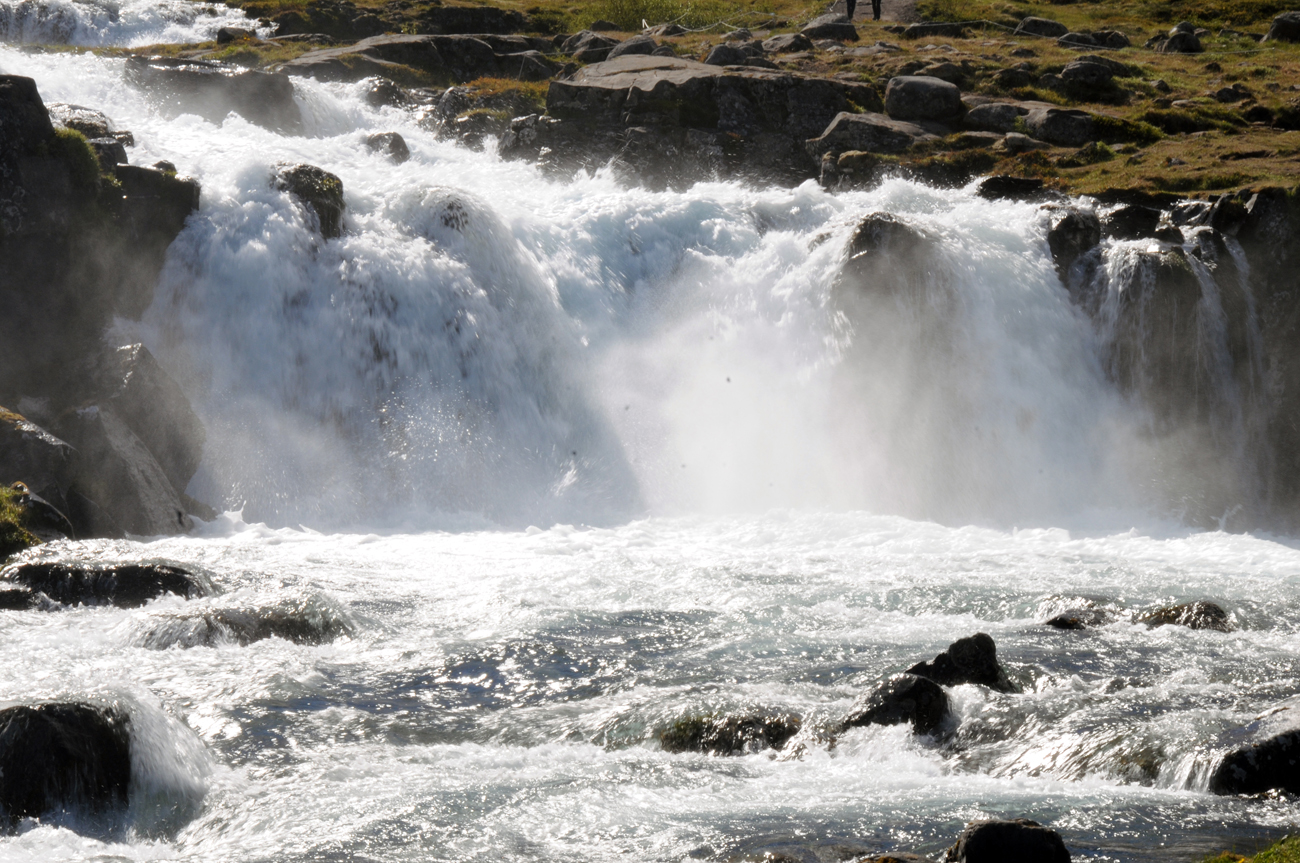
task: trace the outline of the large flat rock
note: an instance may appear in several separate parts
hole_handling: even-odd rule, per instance
[[[364,39],[352,45],[312,51],[281,65],[280,70],[289,74],[335,81],[352,81],[371,76],[400,77],[404,67],[442,79],[463,83],[483,76],[500,76],[526,80],[544,80],[559,71],[560,67],[535,50],[513,51],[524,44],[505,43],[498,37],[489,35],[482,39],[471,35],[385,35]],[[494,44],[504,52],[494,51]]]

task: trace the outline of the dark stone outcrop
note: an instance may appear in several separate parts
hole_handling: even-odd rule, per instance
[[[1161,217],[1161,211],[1154,208],[1137,205],[1124,205],[1102,216],[1101,223],[1105,236],[1122,240],[1128,240],[1154,237]]]
[[[399,164],[406,162],[410,157],[410,150],[404,139],[399,133],[393,132],[369,134],[364,140],[364,144],[369,151],[383,154],[393,162]]]
[[[385,35],[364,39],[352,45],[309,52],[281,65],[280,69],[286,73],[330,81],[354,81],[373,76],[404,80],[414,72],[448,83],[462,83],[486,76],[511,78],[528,81],[546,80],[559,72],[561,67],[547,58],[529,42],[500,42],[498,51],[490,43],[491,37],[480,38],[468,35]]]
[[[152,617],[140,639],[141,646],[152,649],[211,647],[227,644],[246,645],[270,638],[277,638],[303,645],[319,645],[354,633],[353,627],[337,609],[322,601],[308,599],[284,602],[270,606],[225,608],[163,613]]]
[[[18,706],[0,710],[0,822],[11,831],[21,819],[55,816],[68,812],[102,814],[126,809],[131,775],[131,742],[128,718],[119,710],[74,703],[50,703],[31,706]]]
[[[889,213],[876,213],[865,216],[849,241],[846,260],[835,285],[835,301],[852,320],[866,319],[874,316],[875,301],[882,297],[898,298],[910,302],[921,302],[929,288],[937,284],[937,242],[930,236]]]
[[[797,183],[814,175],[818,165],[806,154],[803,141],[822,132],[836,115],[854,104],[879,105],[879,97],[871,86],[760,69],[713,66],[677,58],[638,55],[626,56],[580,69],[572,79],[552,81],[547,95],[547,117],[516,119],[499,145],[506,158],[542,158],[545,166],[565,175],[581,167],[597,167],[614,160],[620,175],[655,186],[677,185],[720,176],[753,178],[769,182]]]
[[[164,594],[173,594],[189,599],[210,595],[215,590],[207,578],[176,566],[161,564],[95,564],[75,562],[32,562],[13,565],[0,572],[4,582],[38,592],[63,605],[111,605],[124,608],[138,607]]]
[[[1043,192],[1044,182],[1040,179],[1000,175],[988,177],[979,182],[976,192],[980,197],[992,200],[1008,199],[1013,200],[1030,200],[1040,197]]]
[[[1216,767],[1210,779],[1209,790],[1213,793],[1222,795],[1251,794],[1274,790],[1280,790],[1300,795],[1300,730],[1290,730],[1230,751]]]
[[[805,149],[812,158],[819,159],[829,153],[833,155],[852,150],[874,153],[895,154],[904,152],[918,144],[938,140],[936,136],[919,125],[876,113],[854,113],[842,112],[834,117],[821,135],[806,142]]]
[[[23,482],[14,482],[11,487],[13,505],[20,511],[22,526],[43,542],[47,542],[59,539],[76,539],[76,533],[70,521],[64,513],[48,501],[33,492]],[[4,555],[0,551],[0,562]]]
[[[942,688],[931,680],[911,674],[900,674],[883,683],[867,697],[860,707],[855,708],[840,726],[840,731],[868,725],[892,725],[909,723],[916,734],[931,734],[940,729],[949,712],[948,699]]]
[[[858,41],[859,35],[855,27],[843,16],[831,14],[818,17],[808,23],[801,31],[804,36],[812,40],[821,39],[826,39],[838,41]]]
[[[1025,125],[1030,135],[1036,139],[1061,146],[1079,147],[1097,138],[1094,116],[1083,110],[1049,107],[1034,107],[1024,115]]]
[[[1067,34],[1070,30],[1065,25],[1055,21],[1031,16],[1021,20],[1014,31],[1016,35],[1025,35],[1056,39]]]
[[[1195,601],[1151,610],[1138,615],[1137,621],[1152,627],[1168,625],[1177,625],[1196,630],[1204,629],[1222,632],[1232,631],[1228,613],[1217,604],[1203,601]]]
[[[1057,209],[1052,212],[1047,239],[1050,252],[1058,274],[1064,283],[1069,284],[1069,274],[1075,262],[1099,243],[1102,237],[1100,220],[1095,214],[1073,208]]]
[[[314,218],[314,226],[325,240],[341,237],[343,215],[345,207],[342,181],[335,175],[315,166],[304,164],[278,166],[273,182],[276,188],[289,193],[299,201]]]
[[[1103,609],[1097,608],[1072,608],[1047,620],[1045,625],[1061,630],[1081,630],[1104,625],[1111,619],[1111,615]]]
[[[612,59],[620,56],[640,54],[648,55],[653,53],[655,49],[659,47],[653,38],[643,35],[638,35],[630,38],[616,45],[610,52],[607,59]]]
[[[1010,681],[997,658],[995,644],[992,638],[983,632],[957,640],[930,662],[919,663],[908,669],[907,673],[923,677],[945,686],[968,684],[983,685],[1000,692],[1014,692],[1018,690]]]
[[[792,53],[812,50],[814,46],[811,40],[803,34],[794,33],[792,34],[783,34],[771,37],[762,42],[762,50],[767,53],[777,54],[782,53]]]
[[[801,728],[801,718],[795,715],[745,714],[722,716],[694,716],[679,720],[657,735],[664,751],[675,753],[694,752],[718,756],[743,755],[767,749],[780,750]]]
[[[256,125],[285,134],[301,134],[303,127],[301,113],[293,97],[293,86],[290,78],[280,73],[236,69],[216,62],[156,57],[131,57],[126,61],[125,78],[127,82],[142,90],[164,116],[173,117],[183,113],[197,114],[214,123],[220,124],[231,111]]]
[[[19,481],[61,510],[66,510],[67,503],[64,492],[74,456],[71,446],[20,415],[0,407],[0,486],[8,487]]]
[[[1269,29],[1263,38],[1264,41],[1300,42],[1300,11],[1282,12],[1274,18]]]
[[[1058,832],[1027,819],[981,821],[968,824],[955,845],[948,850],[946,860],[950,863],[1069,863],[1071,857]]]

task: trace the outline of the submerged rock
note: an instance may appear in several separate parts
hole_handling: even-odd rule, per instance
[[[282,191],[287,191],[296,198],[315,215],[316,226],[324,239],[336,238],[342,235],[342,219],[345,206],[342,181],[335,175],[315,166],[304,164],[279,166],[274,177],[274,186]]]
[[[69,812],[99,814],[126,807],[131,776],[131,744],[128,718],[117,710],[74,703],[52,703],[33,706],[17,706],[0,711],[0,823],[12,830],[19,820]]]
[[[1070,863],[1070,854],[1058,832],[1027,819],[978,821],[968,824],[955,845],[949,849],[945,859],[951,863]]]
[[[15,565],[0,573],[0,579],[11,585],[20,585],[32,591],[42,593],[53,601],[66,605],[112,605],[126,608],[139,606],[166,593],[170,593],[189,599],[207,596],[216,591],[207,578],[176,566],[161,564],[113,564],[101,565],[77,562],[34,562]]]
[[[1178,625],[1197,630],[1205,629],[1223,632],[1232,632],[1229,616],[1223,608],[1213,602],[1196,601],[1147,611],[1137,616],[1137,622],[1144,623],[1153,628],[1166,625]]]
[[[923,677],[945,686],[968,684],[983,685],[1000,692],[1015,692],[1019,690],[1009,680],[996,655],[996,647],[992,638],[983,632],[955,641],[932,661],[920,663],[908,669],[907,673]]]
[[[1259,739],[1228,752],[1216,767],[1209,781],[1209,791],[1219,795],[1252,794],[1273,790],[1280,790],[1300,795],[1300,729],[1294,728],[1293,708],[1283,708],[1273,717],[1266,719]],[[1279,719],[1293,727],[1277,732],[1277,724]]]
[[[861,707],[854,710],[841,724],[840,731],[868,725],[892,725],[910,723],[917,734],[930,734],[939,729],[949,714],[949,701],[942,688],[931,680],[910,673],[898,675],[883,683],[867,697]]]
[[[278,638],[301,645],[318,645],[353,634],[353,627],[339,611],[328,604],[314,599],[308,599],[260,607],[240,607],[164,613],[151,617],[138,642],[143,646],[152,649],[211,647],[226,644],[246,645],[270,638]]]
[[[409,148],[403,137],[399,133],[393,132],[369,134],[364,140],[365,147],[372,152],[377,152],[383,154],[396,164],[400,164],[409,160],[410,156]]]
[[[125,80],[144,92],[165,116],[177,116],[184,113],[196,114],[218,125],[232,112],[257,125],[284,134],[301,134],[304,121],[294,97],[292,80],[285,74],[242,70],[212,62],[156,57],[147,58],[131,57],[126,61]]]
[[[1109,622],[1111,615],[1103,609],[1095,608],[1074,608],[1061,613],[1047,620],[1045,625],[1062,630],[1081,630],[1104,625]]]
[[[657,736],[664,751],[675,753],[696,752],[710,755],[727,756],[747,754],[770,748],[780,750],[800,729],[802,722],[800,717],[793,715],[750,714],[727,716],[694,716],[679,720]]]

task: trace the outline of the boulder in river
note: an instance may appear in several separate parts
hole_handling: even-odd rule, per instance
[[[96,564],[77,562],[31,562],[14,565],[0,573],[3,582],[45,594],[51,600],[66,605],[111,605],[125,608],[138,607],[164,594],[170,593],[189,599],[206,596],[214,593],[214,587],[206,577],[172,565],[151,563]]]
[[[1194,601],[1150,610],[1137,616],[1137,622],[1144,623],[1153,628],[1168,625],[1177,625],[1196,630],[1210,630],[1229,633],[1232,629],[1228,613],[1220,606],[1214,603],[1205,601]]]
[[[720,716],[693,716],[678,720],[657,736],[664,751],[676,753],[695,752],[720,756],[742,755],[768,749],[780,750],[801,728],[801,717],[788,714],[744,714]]]
[[[1100,219],[1093,213],[1073,208],[1057,208],[1052,210],[1047,240],[1050,252],[1058,274],[1068,287],[1070,271],[1077,260],[1100,243],[1102,237]]]
[[[1273,790],[1281,790],[1300,795],[1300,730],[1291,730],[1236,749],[1228,753],[1217,766],[1209,781],[1209,791],[1219,795],[1252,794]]]
[[[66,813],[101,814],[126,808],[131,775],[131,743],[128,717],[117,710],[77,703],[49,703],[32,706],[15,706],[0,711],[0,824],[12,830],[21,819],[46,817]]]
[[[940,729],[949,712],[949,701],[942,688],[931,680],[912,674],[900,674],[883,683],[866,698],[860,707],[855,708],[840,726],[841,732],[850,728],[872,725],[891,725],[910,723],[917,734],[930,734]]]
[[[232,112],[257,125],[285,134],[301,134],[303,126],[302,116],[294,97],[292,81],[285,74],[248,70],[239,70],[214,62],[156,57],[131,57],[126,61],[125,74],[126,81],[143,91],[165,116],[176,116],[183,113],[197,114],[214,123],[220,123]]]
[[[1070,863],[1070,854],[1059,834],[1055,831],[1029,819],[979,821],[968,824],[955,845],[949,849],[945,859],[951,863]]]
[[[335,175],[315,166],[304,164],[278,166],[274,179],[275,188],[288,192],[300,201],[315,217],[316,226],[324,239],[338,238],[342,233],[342,219],[345,206],[342,181]]]
[[[387,157],[396,164],[400,164],[409,160],[410,156],[409,148],[404,139],[399,133],[392,132],[370,134],[365,138],[363,143],[369,151],[379,153]]]
[[[277,638],[301,645],[320,645],[353,633],[353,627],[342,613],[330,604],[314,597],[264,605],[162,612],[151,616],[138,640],[142,646],[152,649],[211,647],[227,644],[245,645],[271,638]]]
[[[945,686],[968,684],[983,685],[1000,692],[1015,692],[1019,690],[1011,682],[997,659],[995,642],[985,633],[978,634],[957,640],[930,662],[919,663],[908,669],[907,673],[923,677]]]

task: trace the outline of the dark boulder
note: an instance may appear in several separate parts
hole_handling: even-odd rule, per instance
[[[876,113],[854,113],[842,112],[836,115],[820,136],[807,141],[805,147],[809,155],[819,161],[823,155],[830,153],[836,155],[849,150],[876,153],[892,154],[904,152],[916,144],[934,141],[937,137],[919,125],[891,118],[885,115]]]
[[[125,76],[127,82],[143,91],[165,116],[172,117],[185,113],[197,114],[218,125],[232,112],[257,125],[284,134],[301,134],[303,127],[302,115],[294,98],[292,80],[285,74],[246,70],[239,71],[213,62],[155,57],[151,58],[131,57],[126,61]]]
[[[389,79],[381,77],[376,77],[362,81],[363,91],[363,97],[367,104],[374,108],[387,107],[403,107],[410,103],[410,98],[404,89]]]
[[[32,153],[54,135],[54,129],[49,115],[40,97],[33,79],[4,74],[0,78],[0,153]]]
[[[54,601],[66,605],[111,605],[124,608],[138,607],[157,597],[170,593],[189,599],[210,595],[215,590],[206,577],[175,566],[160,564],[95,564],[76,562],[34,562],[18,564],[5,569],[0,575],[6,583],[42,593]]]
[[[369,151],[379,153],[385,156],[395,163],[400,164],[410,160],[410,151],[404,139],[399,133],[393,132],[369,134],[364,140],[364,144]]]
[[[1172,31],[1168,37],[1158,42],[1155,48],[1158,53],[1201,53],[1204,49],[1198,37],[1194,32],[1178,31]]]
[[[935,239],[889,213],[874,213],[864,217],[848,243],[847,257],[835,285],[836,302],[853,321],[865,321],[878,315],[877,300],[882,297],[892,297],[910,303],[919,303],[939,280],[937,276],[939,247]]]
[[[573,55],[575,60],[588,63],[602,61],[608,58],[609,53],[619,44],[618,40],[600,34],[589,30],[584,30],[570,37],[560,47],[561,53]]]
[[[898,76],[889,80],[885,94],[885,111],[894,119],[912,121],[934,120],[939,121],[949,120],[959,115],[963,110],[960,90],[953,84],[936,77],[919,76]]]
[[[79,522],[79,508],[71,498],[78,493],[104,512],[122,529],[138,536],[171,535],[188,531],[193,526],[178,492],[152,453],[111,406],[104,404],[80,408],[65,415],[56,428],[61,435],[76,447],[67,513],[81,536],[102,535]]]
[[[813,20],[801,30],[802,34],[811,40],[826,39],[838,41],[858,41],[859,35],[855,27],[841,16],[827,15]]]
[[[908,669],[907,673],[923,677],[945,686],[968,684],[980,684],[1000,692],[1014,692],[1018,690],[1010,681],[997,659],[995,642],[985,633],[978,633],[972,636],[957,640],[930,662],[920,663]]]
[[[719,66],[743,65],[750,55],[740,47],[728,44],[723,44],[713,47],[703,61],[706,65]]]
[[[988,103],[973,107],[965,113],[962,119],[963,126],[968,129],[1006,134],[1013,131],[1021,118],[1028,114],[1028,109],[1013,103]]]
[[[1300,12],[1294,11],[1288,11],[1276,16],[1262,41],[1300,42]]]
[[[115,304],[116,314],[137,320],[152,302],[157,269],[154,263],[163,259],[172,241],[183,228],[188,216],[199,208],[201,191],[198,181],[154,168],[117,164],[112,171],[124,195],[120,205],[121,217],[120,222],[134,242],[136,259],[122,262],[120,269],[131,276],[118,291]]]
[[[67,507],[65,495],[74,454],[70,445],[19,414],[0,408],[0,486],[8,487],[17,482],[22,482],[33,491],[60,509]]]
[[[1103,609],[1097,608],[1071,608],[1047,620],[1044,625],[1061,630],[1081,630],[1104,625],[1110,621],[1111,615]]]
[[[1210,630],[1229,633],[1232,629],[1228,613],[1217,604],[1203,601],[1195,601],[1187,603],[1164,607],[1141,613],[1137,618],[1138,622],[1154,627],[1169,625],[1177,625],[1196,630]]]
[[[766,749],[780,750],[801,728],[801,720],[799,716],[784,714],[744,714],[721,716],[694,716],[679,720],[657,735],[664,751],[675,753],[694,752],[718,756],[728,756],[748,754]]]
[[[1300,795],[1300,729],[1275,735],[1261,741],[1230,751],[1217,766],[1210,779],[1209,790],[1213,793],[1222,795],[1253,794],[1273,790],[1280,790]]]
[[[1070,32],[1065,25],[1055,21],[1031,16],[1021,20],[1014,31],[1015,35],[1025,35],[1056,39]]]
[[[962,38],[966,35],[962,25],[954,23],[933,22],[931,23],[915,23],[908,25],[900,35],[906,39],[939,38]]]
[[[345,206],[342,181],[335,175],[315,166],[304,164],[278,166],[273,182],[275,187],[294,196],[314,217],[314,226],[325,240],[341,237],[343,215]]]
[[[1154,237],[1162,213],[1154,208],[1137,205],[1124,205],[1104,215],[1101,220],[1102,228],[1105,236],[1121,240],[1130,240]]]
[[[1101,222],[1095,214],[1075,209],[1056,209],[1052,215],[1047,238],[1049,249],[1058,274],[1068,285],[1070,269],[1078,259],[1101,242]]]
[[[50,703],[33,706],[18,706],[0,710],[0,817],[11,831],[21,819],[57,816],[66,813],[105,814],[126,809],[131,775],[131,745],[129,719],[118,710],[73,703]]]
[[[227,644],[245,645],[271,638],[276,638],[302,645],[320,645],[354,633],[354,629],[345,616],[328,603],[312,598],[288,601],[268,606],[209,609],[196,611],[168,612],[152,616],[139,640],[141,646],[152,649],[211,647]]]
[[[938,731],[949,714],[949,701],[942,688],[931,680],[911,674],[900,674],[883,683],[867,697],[860,707],[855,708],[840,726],[840,731],[868,725],[892,725],[910,723],[917,734],[929,734]]]
[[[632,54],[652,54],[658,46],[654,39],[648,36],[641,35],[633,37],[618,44],[610,50],[607,59],[612,59],[620,56]]]
[[[980,181],[975,192],[981,197],[991,200],[1009,199],[1014,200],[1031,200],[1041,196],[1043,192],[1043,180],[1035,178],[1026,178],[1001,175],[986,178]]]
[[[61,102],[53,102],[45,104],[51,120],[65,127],[73,129],[81,133],[88,139],[112,139],[116,129],[110,118],[102,112],[92,108]]]
[[[124,145],[114,138],[89,139],[87,143],[95,153],[102,172],[112,172],[115,166],[127,164],[128,158]]]
[[[200,464],[206,439],[206,431],[180,387],[162,368],[142,343],[117,348],[108,355],[100,374],[101,382],[99,392],[100,403],[111,408],[151,453],[177,493],[183,492]]]
[[[981,821],[968,824],[955,845],[948,850],[946,860],[950,863],[1069,863],[1071,856],[1058,832],[1027,819]]]
[[[245,28],[229,27],[222,27],[217,31],[216,38],[217,45],[226,45],[234,42],[250,40],[257,40],[256,34],[251,30]]]
[[[797,33],[774,36],[762,42],[763,52],[775,54],[811,51],[814,47],[812,42],[807,36]]]
[[[30,590],[23,588],[15,589],[0,589],[0,611],[22,611],[31,609],[37,606],[37,601],[35,596]],[[4,551],[0,548],[0,564],[4,559]]]
[[[1077,49],[1096,48],[1099,44],[1092,34],[1083,32],[1069,32],[1057,39],[1059,47]]]
[[[22,482],[16,482],[11,487],[11,503],[20,513],[22,527],[44,542],[60,539],[76,539],[76,533],[71,523],[65,514],[48,501],[33,492]],[[0,552],[0,559],[4,553]]]
[[[1095,94],[1099,92],[1103,92],[1112,86],[1112,80],[1114,73],[1107,64],[1078,60],[1069,64],[1061,71],[1060,76],[1065,83],[1079,93]]]
[[[1030,109],[1024,117],[1025,125],[1030,135],[1036,139],[1061,146],[1079,147],[1097,138],[1094,116],[1083,110],[1046,107]]]

